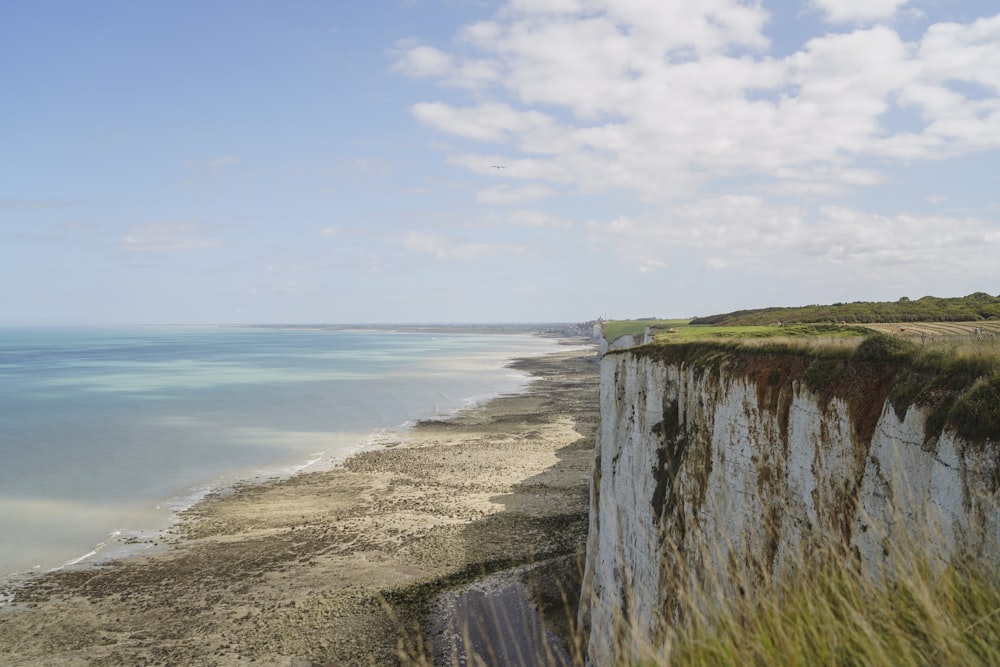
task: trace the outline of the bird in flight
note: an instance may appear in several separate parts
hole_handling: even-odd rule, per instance
[[[496,165],[491,165],[492,168],[499,169],[504,169],[506,168],[505,165],[498,165],[494,164]]]

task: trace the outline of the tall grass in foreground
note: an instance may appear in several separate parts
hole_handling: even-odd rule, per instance
[[[756,665],[810,666],[819,665],[897,665],[901,666],[978,665],[1000,665],[1000,581],[995,570],[974,562],[956,563],[942,569],[916,557],[891,578],[883,576],[873,579],[848,562],[831,560],[808,567],[753,600],[737,597],[724,609],[692,615],[684,626],[669,630],[659,657],[637,656],[639,665],[666,664],[680,667]]]
[[[761,590],[754,596],[729,596],[721,606],[705,606],[703,596],[718,600],[718,591],[678,592],[688,607],[680,624],[666,628],[658,640],[622,634],[618,645],[621,667],[741,667],[749,665],[790,667],[891,665],[900,667],[977,666],[1000,665],[1000,569],[981,560],[957,560],[944,566],[912,551],[903,563],[894,563],[893,574],[862,572],[855,561],[830,557],[804,565],[792,576]],[[444,663],[476,666],[565,667],[567,659],[548,652],[525,655],[523,661],[497,660],[498,654],[517,655],[517,648],[478,645],[469,639],[469,627],[460,632],[469,651],[464,660]],[[427,642],[411,636],[401,655],[403,665],[436,666]],[[577,634],[566,648],[573,666],[584,666],[587,637]],[[570,626],[575,627],[575,609],[566,608]]]
[[[912,540],[901,538],[890,546],[894,557],[878,568],[862,565],[840,545],[814,550],[791,568],[791,573],[773,581],[763,574],[752,592],[736,593],[729,572],[705,572],[697,583],[684,573],[685,584],[678,584],[670,594],[677,614],[664,613],[681,621],[663,625],[657,637],[637,636],[623,627],[615,642],[620,666],[733,667],[750,665],[791,667],[891,665],[905,667],[970,666],[1000,665],[1000,558],[994,536],[979,543],[977,556],[957,555],[947,563],[940,559],[941,535],[922,535]],[[497,661],[497,654],[518,655],[511,647],[484,646],[468,639],[471,627],[460,630],[470,651],[461,663],[469,666],[520,665],[524,667],[583,666],[588,638],[577,630],[575,605],[564,609],[574,636],[562,639],[569,658],[546,651],[524,656],[523,662]],[[407,650],[401,650],[402,664],[429,667],[436,663],[428,649],[432,641],[410,636]]]
[[[620,642],[622,665],[689,667],[890,665],[903,667],[976,666],[1000,665],[1000,538],[996,518],[1000,512],[1000,489],[994,489],[978,503],[984,513],[978,520],[970,513],[964,526],[949,526],[951,519],[933,519],[934,508],[898,507],[882,545],[883,557],[865,558],[831,532],[797,545],[801,551],[776,574],[743,569],[727,558],[698,557],[698,564],[682,563],[669,597],[675,605],[674,622],[664,621],[656,637]],[[711,544],[700,543],[703,555],[714,550]]]

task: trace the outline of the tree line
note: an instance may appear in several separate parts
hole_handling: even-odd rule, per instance
[[[957,322],[1000,320],[1000,296],[995,297],[983,292],[977,292],[963,297],[945,298],[926,296],[914,300],[904,297],[894,302],[868,302],[836,303],[828,305],[813,305],[798,307],[775,307],[736,311],[728,313],[695,318],[690,323],[694,325],[741,326],[762,326],[775,324],[840,323]]]

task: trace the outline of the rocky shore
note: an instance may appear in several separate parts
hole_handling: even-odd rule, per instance
[[[427,421],[330,471],[303,474],[284,480],[245,486],[209,497],[185,513],[168,538],[171,546],[163,553],[44,575],[18,591],[15,605],[0,616],[0,663],[7,665],[165,665],[325,667],[337,665],[474,664],[472,652],[518,643],[507,662],[524,659],[524,664],[566,664],[553,648],[555,636],[567,637],[573,630],[565,609],[575,605],[577,562],[586,541],[589,478],[597,416],[598,367],[591,349],[516,361],[516,367],[538,378],[526,393],[498,398],[445,421]],[[540,638],[530,637],[532,619],[508,637],[500,631],[467,632],[473,623],[527,608],[545,619]],[[470,649],[463,637],[479,643]]]

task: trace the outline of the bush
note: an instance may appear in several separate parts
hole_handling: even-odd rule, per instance
[[[834,381],[842,374],[845,369],[845,365],[838,360],[830,359],[818,359],[809,366],[804,373],[804,380],[807,387],[813,394],[818,394],[829,388]]]
[[[1000,441],[1000,375],[979,382],[971,391],[958,399],[949,420],[960,435],[974,441],[982,441],[988,439]]]
[[[853,356],[853,360],[875,362],[902,361],[912,360],[917,351],[917,347],[904,339],[883,334],[878,334],[868,338],[859,345]]]

